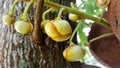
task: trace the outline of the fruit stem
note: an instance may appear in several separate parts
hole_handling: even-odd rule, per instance
[[[9,15],[12,16],[13,16],[14,10],[15,7],[19,0],[15,0],[9,12]]]
[[[28,4],[25,8],[24,12],[22,13],[27,13],[30,7],[34,2],[34,0],[30,0],[30,2]]]
[[[107,37],[114,35],[114,33],[106,33],[108,34],[104,34],[94,38],[89,41],[89,43],[91,43],[99,39]]]
[[[62,15],[62,13],[65,8],[64,7],[60,9],[58,15],[56,19],[59,19],[57,20],[61,19]]]
[[[30,7],[34,2],[34,0],[31,0],[25,8],[23,13],[20,15],[20,19],[25,20],[23,21],[28,21],[28,13],[27,13]]]
[[[78,23],[78,24],[74,30],[69,41],[71,43],[74,36],[77,31],[77,30],[79,27],[81,23]]]
[[[43,13],[42,18],[44,20],[46,20],[46,18],[45,18],[47,13],[48,13],[54,9],[51,8],[47,10]]]
[[[109,29],[111,29],[110,25],[107,20],[106,20],[102,18],[102,19],[99,17],[95,17],[85,13],[77,9],[76,9],[62,5],[49,1],[45,1],[44,4],[46,6],[56,9],[61,9],[62,7],[66,8],[63,10],[69,13],[72,13],[80,16],[85,19],[89,19],[95,21],[97,21],[95,22]]]

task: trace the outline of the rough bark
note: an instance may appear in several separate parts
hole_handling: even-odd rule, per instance
[[[120,7],[120,1],[118,0],[111,0],[111,2],[109,6],[108,11],[105,15],[106,15],[106,18],[109,22],[111,26],[112,30],[115,34],[119,41],[120,41],[120,12],[119,14],[120,10],[119,5]]]

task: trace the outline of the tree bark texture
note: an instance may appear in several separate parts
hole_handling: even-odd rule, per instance
[[[119,14],[120,10],[120,7],[119,9],[120,5],[120,1],[118,0],[111,0],[111,2],[108,8],[108,10],[106,14],[105,13],[106,17],[106,18],[110,24],[113,32],[114,32],[119,41],[120,41],[120,12]]]
[[[1,0],[0,5],[0,6],[2,9],[0,11],[0,43],[1,44],[0,47],[1,67],[4,68],[71,68],[71,64],[64,60],[62,53],[67,43],[65,42],[59,43],[52,40],[45,35],[44,36],[44,41],[46,41],[41,44],[42,43],[37,43],[32,41],[31,34],[26,35],[22,35],[15,31],[14,26],[6,26],[1,20],[2,15],[7,13],[13,3],[14,0]],[[26,5],[26,3],[22,3],[22,2],[18,4],[18,6],[14,9],[16,9],[15,13],[17,20],[19,20],[19,16],[23,11]],[[29,17],[31,20],[33,22],[35,14],[35,8],[33,7],[31,7],[29,13]],[[66,1],[64,0],[55,0],[53,1],[62,4],[69,5],[69,2],[73,0]],[[50,15],[49,15],[51,19],[55,18],[56,15],[57,17],[57,13],[55,13]]]

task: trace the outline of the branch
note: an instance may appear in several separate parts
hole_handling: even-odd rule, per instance
[[[44,2],[44,0],[37,0],[37,2],[36,15],[34,24],[34,28],[32,36],[33,41],[38,41],[42,42],[43,37],[42,39],[43,36],[42,35],[42,30],[40,28],[40,24],[42,21],[42,10]]]
[[[114,33],[106,33],[108,34],[104,34],[94,38],[89,41],[91,43],[99,39],[101,39],[107,37],[114,35]]]
[[[49,1],[45,1],[44,4],[46,6],[56,9],[60,9],[64,7],[66,12],[76,14],[80,16],[85,19],[89,19],[94,21],[99,24],[109,29],[111,29],[110,25],[104,18],[96,17],[90,15],[76,9],[72,8],[62,5]]]

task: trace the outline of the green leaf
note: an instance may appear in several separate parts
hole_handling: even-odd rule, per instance
[[[81,0],[81,2],[82,2],[79,6],[80,9],[85,10],[82,12],[84,12],[91,15],[97,15],[97,16],[101,14],[100,8],[97,7],[96,4],[95,0]]]
[[[80,25],[77,31],[79,37],[81,41],[80,44],[83,46],[87,41],[87,37],[83,31],[83,27],[84,28],[82,23],[83,23],[85,22],[80,22]]]

